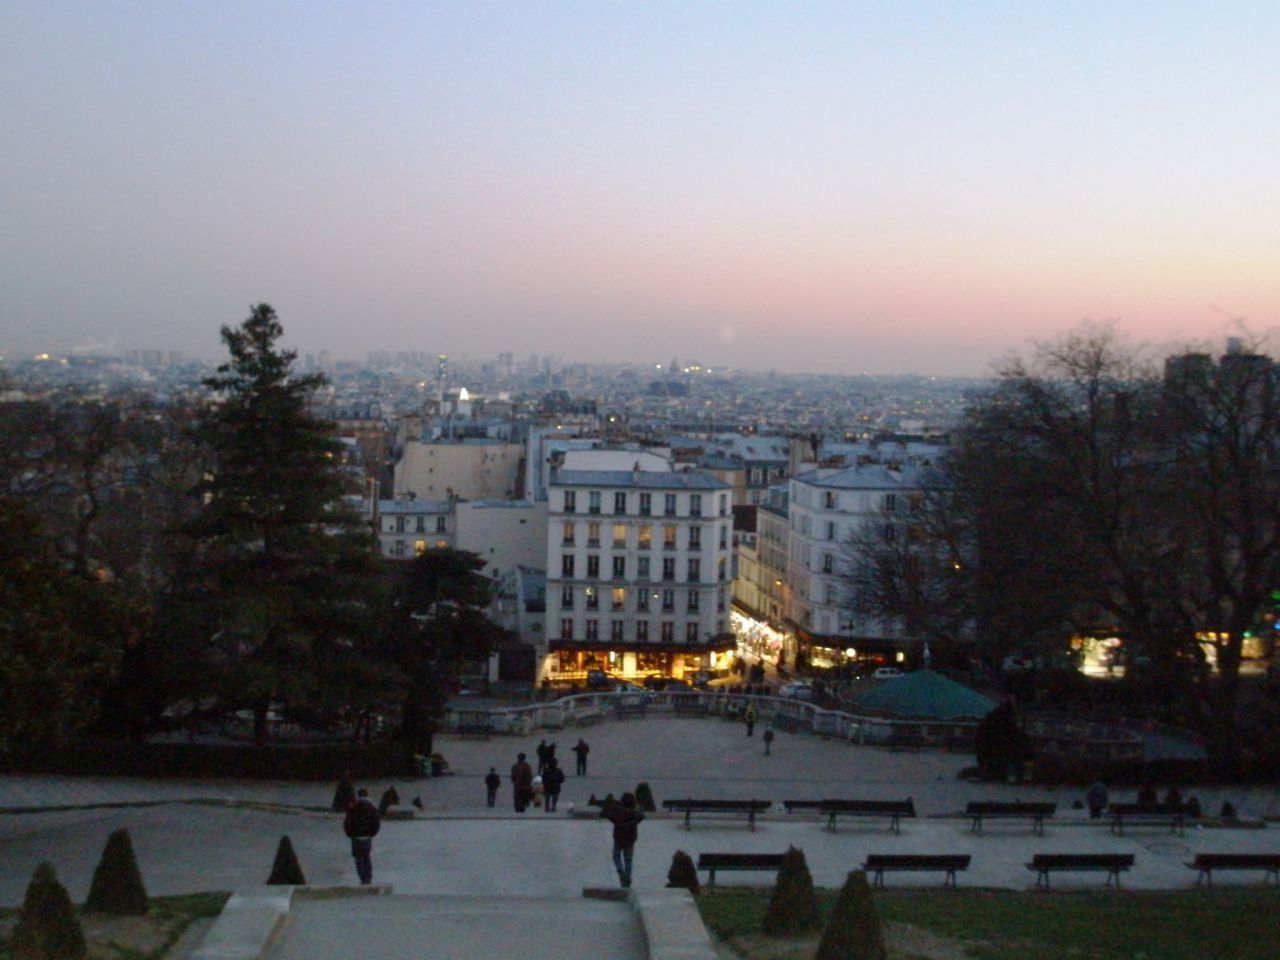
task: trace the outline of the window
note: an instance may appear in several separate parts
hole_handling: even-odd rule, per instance
[[[717,593],[717,612],[724,612],[725,608],[725,592],[722,586]]]
[[[667,581],[674,580],[676,575],[676,566],[674,557],[664,557],[662,563],[662,580]]]
[[[593,588],[589,587],[584,590],[585,600],[585,608],[589,610],[597,610],[599,607],[599,597],[598,592]]]
[[[896,494],[887,494],[884,499],[884,508],[886,512],[891,513],[896,512]]]
[[[725,581],[726,577],[726,561],[723,557],[718,560],[718,580],[721,582]]]
[[[405,549],[406,545],[404,540],[396,540],[392,549],[392,554],[395,556],[405,556]]]
[[[446,533],[446,518],[443,516],[438,516],[436,523],[436,533]]]
[[[402,516],[397,516],[395,522],[395,532],[405,532],[406,528],[406,518]]]
[[[414,550],[415,556],[420,557],[424,555],[427,549],[427,545],[425,539],[417,539],[414,544]]]
[[[691,494],[689,504],[689,515],[697,517],[702,515],[702,498],[701,494]]]
[[[676,503],[677,505],[677,499],[675,494],[666,494],[664,497],[664,516],[676,516],[677,512]]]
[[[627,492],[615,492],[614,499],[614,513],[618,515],[625,515],[627,512]]]
[[[661,642],[668,643],[674,642],[674,623],[670,621],[664,621],[661,626]]]
[[[600,523],[593,521],[588,523],[587,528],[587,545],[590,547],[598,547],[600,544]]]
[[[587,555],[587,564],[586,577],[593,579],[599,577],[599,555]]]
[[[636,622],[636,640],[639,642],[647,642],[649,638],[649,622],[645,620],[641,620]]]
[[[642,589],[637,592],[637,611],[648,611],[650,608],[650,593],[647,589]]]
[[[892,542],[896,541],[896,528],[894,524],[890,523],[891,524],[885,524],[883,530],[883,539],[887,542]]]
[[[625,578],[625,574],[626,560],[625,556],[616,556],[612,558],[612,575],[614,579],[621,579]]]
[[[825,509],[836,509],[837,503],[837,494],[833,491],[825,491],[823,497],[823,505]]]
[[[651,493],[639,493],[639,507],[638,511],[640,515],[647,516],[651,514]]]
[[[824,603],[830,605],[836,603],[836,588],[834,584],[828,583],[824,585]]]
[[[836,538],[836,524],[829,520],[826,524],[826,539],[833,542]]]
[[[663,529],[663,550],[672,550],[676,549],[677,525],[665,525]]]
[[[728,516],[728,498],[727,494],[720,494],[719,499],[719,516]]]
[[[647,524],[643,524],[637,528],[638,538],[638,548],[642,550],[650,549],[651,545],[651,526]]]
[[[754,486],[760,486],[763,481],[761,468],[752,468],[750,472],[749,485]]]
[[[727,547],[727,536],[728,528],[722,525],[719,532],[719,546],[722,550]]]
[[[625,548],[627,536],[627,526],[624,524],[614,524],[612,531],[612,543],[615,548]]]
[[[701,549],[701,531],[702,527],[699,525],[693,525],[688,528],[689,537],[688,548],[692,551],[697,551]]]
[[[611,609],[615,611],[620,611],[625,609],[625,604],[626,592],[625,588],[613,588],[611,595]]]
[[[600,491],[590,491],[588,495],[588,513],[593,514],[599,514],[601,511],[601,495]]]
[[[690,613],[697,613],[700,608],[700,591],[696,589],[689,589],[687,596],[687,611]]]
[[[624,634],[625,625],[623,620],[611,620],[610,640],[615,641],[622,641],[625,639]]]
[[[822,560],[822,572],[826,574],[830,574],[834,572],[834,558],[832,554],[824,552]]]
[[[576,491],[570,490],[566,490],[563,495],[564,513],[576,513]]]
[[[562,529],[562,544],[570,546],[575,544],[575,525],[573,521],[564,521]]]
[[[561,608],[570,610],[574,608],[575,604],[575,589],[571,586],[562,586],[561,604]]]
[[[686,631],[685,640],[689,643],[696,643],[698,640],[698,624],[693,622],[686,624]]]
[[[416,532],[421,533],[426,533],[426,518],[422,516],[416,517]]]
[[[689,558],[687,561],[687,572],[686,581],[693,583],[700,581],[700,560],[696,558]]]
[[[637,557],[637,578],[640,580],[647,580],[650,576],[650,558],[646,556]]]
[[[574,576],[575,559],[573,554],[562,555],[562,576],[568,578]]]
[[[595,619],[587,619],[585,625],[585,639],[589,641],[594,641],[599,639],[599,621]]]
[[[448,545],[447,541],[443,539],[437,539],[435,542],[435,547],[438,549],[446,549]]]
[[[664,589],[661,596],[662,606],[662,611],[667,613],[674,612],[675,604],[675,591],[672,589]]]
[[[563,618],[560,623],[560,636],[562,640],[573,640],[573,620],[570,618]]]

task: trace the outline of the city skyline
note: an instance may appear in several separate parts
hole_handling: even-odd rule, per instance
[[[104,342],[217,358],[219,326],[237,324],[258,300],[275,305],[294,349],[358,358],[377,350],[418,349],[484,358],[505,351],[597,364],[675,355],[715,366],[788,372],[984,376],[1003,357],[1089,321],[1115,320],[1124,336],[1170,350],[1269,331],[1280,314],[1280,199],[1273,187],[1280,151],[1274,124],[1280,10],[1251,5],[1081,4],[1058,10],[989,5],[546,4],[205,5],[14,3],[0,11],[0,82],[9,94],[0,157],[6,228],[0,241],[0,351],[19,355]]]

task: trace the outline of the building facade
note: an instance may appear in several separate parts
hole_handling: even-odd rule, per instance
[[[729,485],[697,471],[651,472],[636,469],[625,471],[557,470],[550,479],[546,565],[546,614],[548,651],[541,677],[576,679],[597,668],[625,678],[659,673],[678,678],[701,669],[714,669],[721,655],[732,650],[735,642],[728,628],[732,521]]]

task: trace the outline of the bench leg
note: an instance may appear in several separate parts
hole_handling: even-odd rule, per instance
[[[749,829],[753,832],[755,828],[755,810],[749,810],[748,813],[749,825]]]
[[[1119,889],[1121,885],[1119,869],[1113,869],[1109,871],[1106,887],[1111,888],[1113,879],[1115,888]]]
[[[1200,887],[1203,882],[1207,882],[1207,887],[1212,888],[1212,877],[1211,870],[1204,868],[1200,868],[1197,877],[1196,886]]]
[[[1049,880],[1049,871],[1046,869],[1041,869],[1038,873],[1036,884],[1036,888],[1041,888],[1047,891],[1050,885]]]
[[[945,875],[943,884],[944,888],[949,886],[954,889],[956,885],[956,875],[954,870],[947,870]]]
[[[883,875],[883,870],[878,870],[874,872],[873,881],[873,887],[883,888],[884,884]]]
[[[974,817],[971,826],[971,832],[978,835],[982,834],[982,828],[981,817]]]
[[[836,815],[833,811],[829,816],[828,822],[826,828],[835,833],[836,827]]]
[[[691,829],[690,816],[691,818],[691,809],[686,809],[686,818],[685,816],[684,826],[686,830]]]
[[[1033,821],[1033,834],[1040,836],[1044,836],[1044,819],[1041,817],[1036,817]]]
[[[891,831],[896,834],[900,834],[900,822],[898,814],[893,814],[891,821]]]

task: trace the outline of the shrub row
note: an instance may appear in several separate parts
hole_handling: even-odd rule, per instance
[[[84,740],[49,755],[0,766],[18,772],[81,775],[93,774],[156,777],[229,778],[334,781],[345,773],[356,779],[414,776],[413,749],[409,744],[389,742],[353,745],[331,744],[296,746],[251,746],[187,743],[132,743],[117,741]]]
[[[1110,785],[1140,785],[1144,783],[1215,784],[1227,781],[1240,783],[1271,782],[1280,774],[1280,765],[1272,758],[1245,758],[1239,770],[1227,777],[1212,761],[1177,759],[1145,761],[1112,761],[1081,757],[1042,756],[1037,757],[1029,766],[1030,778],[1035,783],[1058,785],[1087,785],[1098,779]]]

